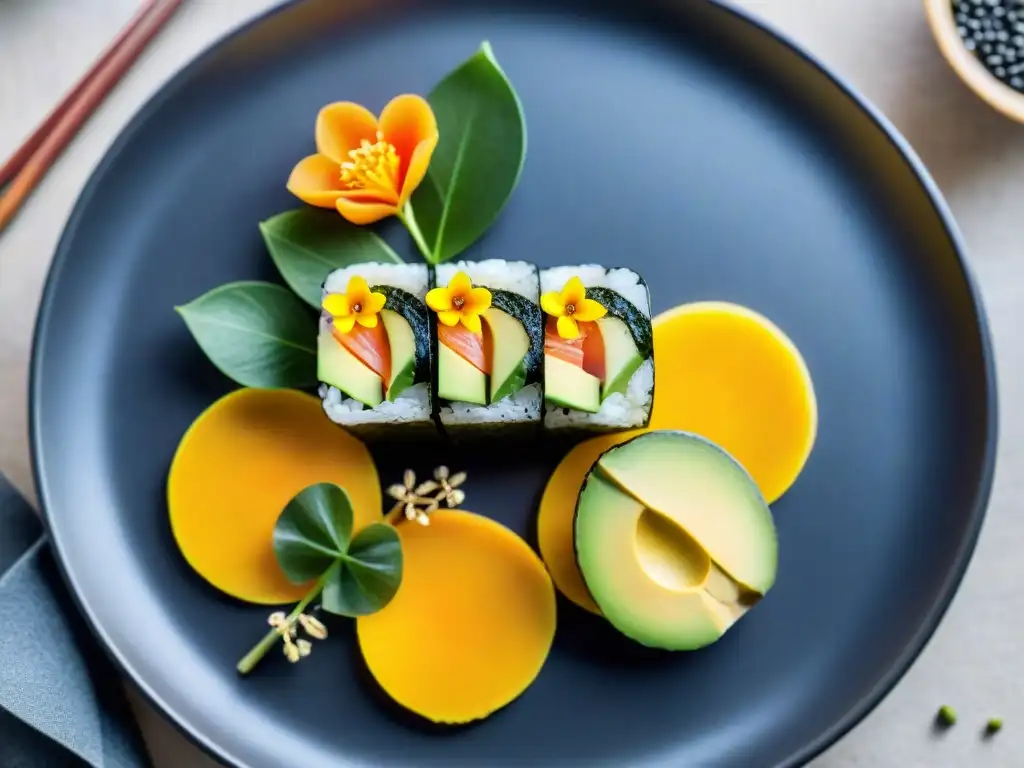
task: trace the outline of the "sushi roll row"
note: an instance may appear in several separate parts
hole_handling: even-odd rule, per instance
[[[359,264],[334,271],[325,279],[318,342],[318,373],[324,410],[331,420],[368,439],[440,430],[454,439],[493,431],[538,434],[541,429],[565,433],[615,431],[646,426],[650,419],[654,380],[650,301],[646,284],[634,271],[589,265],[541,270],[529,262],[497,260],[463,261],[431,266],[410,264]]]

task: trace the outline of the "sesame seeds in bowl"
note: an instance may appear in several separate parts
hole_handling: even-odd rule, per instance
[[[935,38],[943,55],[959,76],[977,95],[998,111],[1019,122],[1024,122],[1024,0],[924,0],[927,17]]]

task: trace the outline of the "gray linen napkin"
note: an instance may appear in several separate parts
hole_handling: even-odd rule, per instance
[[[61,580],[39,521],[30,506],[0,473],[0,768],[139,768],[150,765],[115,671],[88,633]]]

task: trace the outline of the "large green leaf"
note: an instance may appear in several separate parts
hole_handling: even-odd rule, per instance
[[[305,388],[316,384],[317,324],[311,312],[294,294],[283,286],[258,281],[245,281],[222,285],[182,306],[175,307],[206,356],[227,376],[243,386],[266,388]]]
[[[351,224],[335,212],[307,207],[280,213],[260,223],[259,227],[272,258],[287,284],[306,302],[316,307],[320,307],[322,283],[331,271],[358,263],[369,262],[388,262],[401,263],[402,259],[374,231]]]
[[[303,583],[320,576],[346,553],[351,538],[354,515],[350,499],[344,489],[329,483],[321,483],[304,488],[288,503],[276,522],[273,534],[274,552],[279,565],[289,580],[295,583]]]
[[[304,583],[319,577],[322,581],[321,603],[325,611],[351,617],[371,614],[381,609],[394,597],[401,582],[403,561],[400,540],[393,526],[382,523],[371,524],[352,537],[354,515],[349,495],[341,488],[328,482],[306,487],[288,503],[276,522],[273,538],[276,560],[288,579],[295,583]]]
[[[443,79],[427,97],[438,120],[440,138],[427,176],[412,198],[413,217],[430,251],[429,260],[437,263],[448,260],[461,253],[483,235],[501,211],[518,182],[526,152],[526,126],[519,98],[499,65],[489,44],[484,42],[478,52]]]
[[[325,585],[322,597],[322,606],[326,611],[346,616],[359,616],[371,614],[384,608],[395,595],[401,582],[403,562],[400,540],[393,526],[382,523],[377,523],[364,528],[353,539],[339,569]]]

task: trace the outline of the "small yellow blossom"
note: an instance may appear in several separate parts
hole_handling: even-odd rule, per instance
[[[569,340],[576,339],[579,335],[578,322],[592,322],[604,317],[607,312],[606,308],[597,301],[586,298],[584,285],[578,276],[571,277],[560,292],[549,292],[541,295],[541,306],[545,313],[557,318],[557,330],[560,337]]]
[[[426,304],[437,313],[439,321],[446,326],[454,327],[461,322],[469,331],[478,334],[482,333],[481,315],[491,306],[491,294],[486,288],[474,287],[468,275],[462,271],[452,277],[447,287],[437,287],[428,292],[426,296]]]
[[[379,320],[378,316],[386,301],[385,294],[371,291],[364,277],[356,275],[349,280],[345,294],[327,294],[322,303],[322,308],[332,316],[334,328],[341,333],[346,334],[352,330],[356,323],[367,328],[375,328]]]

